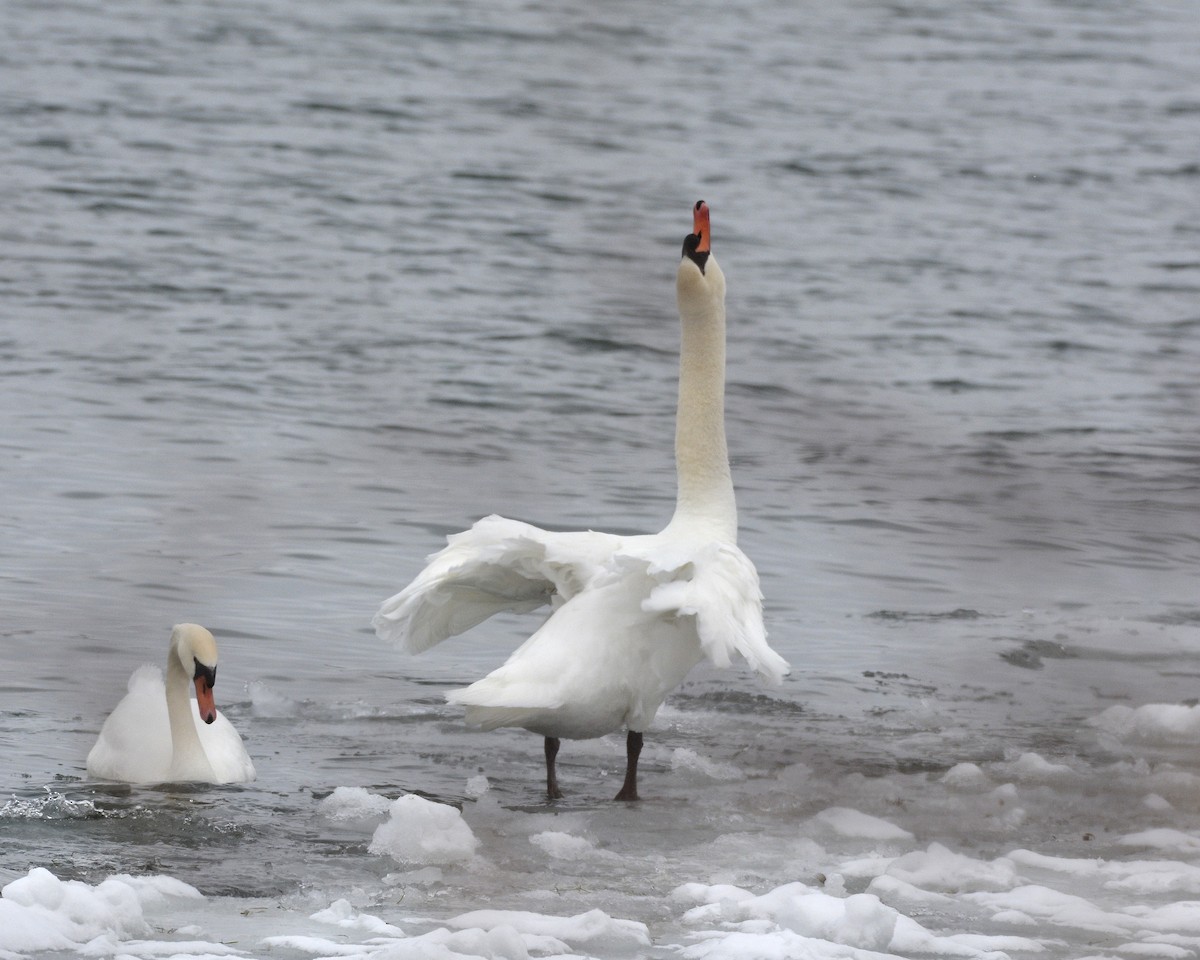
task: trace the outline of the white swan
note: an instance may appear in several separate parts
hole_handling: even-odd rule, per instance
[[[677,503],[673,518],[659,534],[622,536],[593,532],[551,532],[517,521],[491,515],[453,537],[408,587],[383,603],[373,622],[377,634],[416,654],[502,610],[528,611],[550,603],[552,615],[502,666],[468,687],[449,691],[447,700],[465,706],[467,722],[486,729],[515,725],[545,736],[548,797],[560,797],[554,766],[560,738],[594,738],[627,727],[627,774],[616,800],[637,800],[637,763],[645,732],[667,694],[705,657],[722,668],[738,653],[767,680],[779,682],[789,665],[768,646],[762,619],[760,583],[752,562],[736,547],[737,515],[724,431],[725,279],[710,250],[709,208],[702,200],[694,206],[694,232],[685,239],[676,282],[682,334],[676,435]]]
[[[130,676],[127,693],[107,719],[87,759],[87,774],[94,778],[133,783],[188,782],[229,783],[255,780],[255,769],[234,726],[215,708],[213,694],[218,656],[216,641],[208,630],[194,623],[177,624],[171,634],[165,685],[161,668],[144,664]],[[194,684],[197,696],[194,702],[188,695],[189,682]]]

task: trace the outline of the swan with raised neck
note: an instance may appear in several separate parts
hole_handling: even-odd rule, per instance
[[[710,209],[704,201],[698,201],[693,208],[693,233],[685,239],[676,281],[677,301],[682,333],[680,356],[675,451],[677,474],[677,496],[675,513],[665,532],[693,531],[735,544],[737,539],[737,511],[725,433],[724,408],[726,323],[725,310],[725,277],[711,251]]]
[[[762,596],[755,566],[737,546],[737,515],[724,427],[725,341],[725,278],[712,255],[708,205],[701,200],[693,206],[693,232],[685,238],[677,275],[677,302],[682,330],[676,427],[677,498],[673,518],[658,534],[620,535],[589,530],[556,532],[495,515],[484,517],[468,530],[454,535],[408,586],[384,602],[372,622],[378,635],[416,654],[503,611],[527,612],[549,604],[552,613],[505,663],[468,687],[447,691],[447,700],[466,708],[466,722],[484,729],[519,726],[544,737],[547,799],[561,798],[555,767],[561,739],[596,738],[626,728],[626,775],[615,800],[638,800],[638,765],[644,737],[664,699],[701,660],[725,668],[740,656],[768,682],[779,683],[790,668],[768,644],[762,617]]]

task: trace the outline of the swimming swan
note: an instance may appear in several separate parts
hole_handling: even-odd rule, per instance
[[[215,783],[247,782],[255,779],[255,769],[234,726],[216,710],[212,690],[215,679],[218,656],[216,641],[208,630],[194,623],[177,624],[171,634],[165,685],[161,668],[144,664],[130,676],[127,693],[107,719],[87,759],[87,772],[90,777],[138,784],[189,781]],[[189,682],[194,684],[197,696],[194,702],[188,695]]]
[[[739,654],[768,681],[780,682],[789,665],[767,645],[756,568],[737,546],[737,515],[724,429],[725,325],[725,279],[710,249],[709,207],[702,200],[693,207],[694,232],[685,238],[676,281],[682,333],[676,433],[677,505],[671,522],[657,535],[622,536],[595,532],[552,532],[493,514],[452,537],[407,588],[384,602],[372,622],[378,636],[417,654],[501,611],[528,611],[550,603],[552,615],[503,665],[472,685],[447,692],[447,701],[465,706],[467,723],[484,728],[520,726],[544,737],[548,798],[561,797],[554,766],[560,738],[591,739],[627,727],[627,774],[616,800],[637,800],[637,764],[645,732],[667,694],[704,658],[724,668]]]

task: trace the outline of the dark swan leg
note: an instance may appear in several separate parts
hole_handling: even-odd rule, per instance
[[[547,800],[554,800],[562,798],[562,794],[557,782],[555,766],[555,761],[560,745],[560,739],[546,736],[544,745],[547,776]]]
[[[614,799],[620,801],[635,801],[639,799],[637,791],[637,764],[643,744],[643,734],[639,732],[629,731],[627,735],[627,764],[625,778],[622,788]]]

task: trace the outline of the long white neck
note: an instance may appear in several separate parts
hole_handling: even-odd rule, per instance
[[[676,510],[668,529],[703,526],[709,535],[736,543],[737,515],[724,426],[725,346],[725,311],[722,295],[680,303],[682,336],[675,448],[678,486]],[[710,269],[720,270],[712,259]]]
[[[214,774],[198,734],[188,691],[191,680],[172,645],[169,655],[165,687],[173,754],[169,780],[213,780]]]

